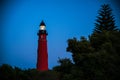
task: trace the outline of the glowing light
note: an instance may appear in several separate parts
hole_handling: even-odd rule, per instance
[[[40,30],[45,30],[45,26],[43,25],[41,25],[40,28]]]

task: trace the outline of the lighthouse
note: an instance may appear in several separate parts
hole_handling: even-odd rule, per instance
[[[46,30],[46,26],[44,22],[45,21],[42,21],[39,26],[40,30],[39,28],[38,35],[38,44],[37,57],[37,70],[40,71],[44,71],[48,70],[48,57],[47,44],[47,36],[48,34]]]

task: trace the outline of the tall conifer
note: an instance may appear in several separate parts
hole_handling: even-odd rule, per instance
[[[113,31],[117,30],[115,24],[114,16],[112,14],[112,10],[108,4],[105,4],[101,6],[101,9],[100,9],[96,20],[94,32],[100,33],[104,31]]]

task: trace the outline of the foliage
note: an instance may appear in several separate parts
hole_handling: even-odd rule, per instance
[[[42,71],[44,72],[38,71],[35,69],[21,70],[20,68],[16,67],[14,67],[14,68],[9,65],[5,64],[4,63],[1,67],[0,65],[0,80],[58,80],[58,74],[59,76],[58,72],[49,70],[47,71]]]
[[[60,78],[58,79],[62,80],[66,80],[68,77],[68,80],[69,80],[69,79],[71,76],[71,74],[69,74],[71,70],[72,65],[73,65],[70,59],[66,58],[64,59],[59,59],[59,61],[58,61],[60,65],[61,66],[56,66],[52,69],[55,71],[59,72],[60,75],[59,76]],[[65,75],[62,75],[63,74]],[[63,79],[64,78],[66,79]]]
[[[115,25],[115,21],[113,15],[112,16],[112,11],[109,5],[107,4],[103,4],[105,5],[102,5],[100,10],[99,12],[99,16],[98,16],[95,24],[95,28],[93,32],[89,37],[87,40],[85,37],[81,37],[80,41],[75,38],[71,39],[68,39],[68,46],[66,50],[69,52],[73,53],[72,54],[73,63],[71,62],[72,66],[71,64],[69,67],[67,62],[66,64],[66,59],[63,59],[59,60],[60,64],[60,65],[53,68],[53,70],[60,72],[60,79],[63,80],[115,80],[119,78],[120,70],[120,49],[120,32]],[[67,66],[66,67],[62,67],[65,66]],[[67,67],[68,66],[68,69]]]
[[[108,4],[105,4],[101,6],[101,10],[100,8],[98,15],[99,14],[97,17],[97,20],[96,20],[94,32],[100,33],[104,31],[114,31],[118,30],[116,26],[115,27],[115,23],[114,16],[112,14],[112,10]]]
[[[68,51],[72,53],[73,60],[75,63],[76,64],[80,65],[79,64],[79,62],[81,58],[80,57],[81,54],[85,54],[93,52],[94,50],[91,46],[90,42],[84,37],[80,37],[82,38],[79,40],[75,39],[77,38],[70,39],[68,40],[68,44],[67,51]]]

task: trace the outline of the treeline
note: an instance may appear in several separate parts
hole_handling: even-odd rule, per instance
[[[59,76],[58,72],[50,70],[41,72],[42,71],[39,71],[35,69],[31,69],[23,70],[17,67],[14,67],[14,68],[9,65],[5,64],[4,63],[1,67],[0,65],[0,80],[58,80],[59,79],[58,76]]]
[[[0,80],[117,80],[119,79],[120,71],[120,31],[116,25],[115,24],[114,16],[112,15],[112,11],[109,5],[107,4],[103,4],[105,5],[102,5],[98,13],[98,15],[95,23],[95,27],[91,35],[90,34],[88,38],[86,38],[83,36],[79,39],[81,40],[75,39],[77,38],[68,39],[68,47],[65,49],[72,54],[72,60],[68,59],[70,58],[59,59],[58,61],[60,65],[58,66],[53,67],[53,69],[48,71],[42,72],[40,72],[34,69],[22,70],[21,69],[16,67],[14,68],[8,65],[2,65],[0,68]]]

